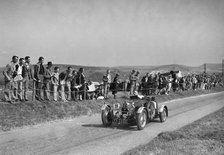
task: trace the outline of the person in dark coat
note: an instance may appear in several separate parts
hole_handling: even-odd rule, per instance
[[[44,58],[43,57],[39,57],[38,61],[39,59],[39,62],[38,63],[34,65],[34,78],[35,82],[34,84],[35,88],[34,86],[35,91],[34,89],[35,93],[35,98],[40,101],[44,100],[43,99],[41,96],[43,85],[43,78],[45,73],[45,69],[43,65],[44,61]]]
[[[114,99],[116,99],[116,95],[118,91],[119,87],[119,74],[116,74],[113,81],[112,86],[112,94],[114,95]]]
[[[76,84],[82,86],[78,88],[80,89],[78,91],[79,97],[79,99],[82,100],[84,99],[85,101],[87,94],[86,95],[87,91],[87,83],[86,78],[84,74],[84,68],[80,68],[77,74],[76,83]]]
[[[142,91],[143,95],[149,95],[148,92],[148,83],[149,77],[149,73],[145,73],[147,74],[142,78],[141,82],[142,84]]]

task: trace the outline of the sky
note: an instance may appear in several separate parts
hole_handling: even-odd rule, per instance
[[[224,56],[224,1],[220,0],[0,0],[0,66],[5,66],[11,59],[14,54],[20,57],[31,56],[32,63],[36,63],[40,55],[43,56],[46,62],[51,61],[58,64],[67,64],[97,66],[149,66],[154,65],[177,64],[192,66],[198,66],[204,63],[220,63]]]

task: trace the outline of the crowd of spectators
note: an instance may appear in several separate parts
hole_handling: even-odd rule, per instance
[[[18,58],[18,56],[13,56],[11,62],[7,64],[3,72],[5,83],[4,95],[5,101],[12,103],[18,101],[28,101],[28,88],[32,89],[32,98],[39,101],[61,101],[63,102],[88,99],[87,93],[89,84],[84,73],[84,69],[82,67],[77,71],[70,66],[64,71],[60,72],[60,68],[58,66],[52,67],[53,65],[51,61],[44,65],[44,57],[39,57],[37,64],[31,65],[31,56],[27,56],[24,58]],[[130,95],[134,95],[136,92],[140,92],[144,95],[161,95],[163,94],[168,95],[172,91],[182,91],[202,89],[211,89],[212,87],[223,86],[223,76],[220,74],[215,74],[210,75],[206,73],[198,74],[191,74],[183,76],[178,76],[177,71],[173,71],[165,73],[151,73],[153,74],[145,73],[147,74],[140,79],[140,72],[132,70],[128,79],[122,82],[119,78],[119,74],[115,74],[114,79],[112,79],[110,70],[107,70],[105,75],[103,76],[102,81],[95,93],[98,96],[102,96],[107,99],[110,91],[111,91],[115,99],[116,98],[118,91],[130,91]]]
[[[146,73],[146,75],[142,78],[140,86],[141,86],[139,90],[141,90],[144,95],[158,94],[161,95],[163,94],[168,95],[172,90],[173,92],[180,91],[194,90],[201,89],[212,89],[210,88],[219,86],[223,87],[223,78],[221,74],[217,74],[213,73],[212,75],[206,74],[208,73],[196,74],[197,73],[182,76],[180,77],[177,76],[177,72],[176,74],[175,71],[171,71],[171,72],[163,74],[159,73],[153,75],[153,74]]]
[[[39,57],[38,61],[35,65],[31,65],[31,59],[29,55],[24,58],[18,58],[18,56],[13,56],[11,62],[7,64],[3,72],[5,84],[4,95],[5,101],[12,103],[19,101],[28,101],[28,91],[30,84],[32,84],[33,94],[33,99],[40,101],[48,100],[47,101],[51,100],[52,97],[55,102],[59,100],[65,102],[69,100],[77,100],[77,99],[81,100],[85,98],[85,93],[87,89],[87,85],[86,78],[84,74],[84,69],[80,68],[78,72],[74,70],[70,65],[65,72],[60,72],[60,68],[56,66],[52,69],[52,62],[47,63],[46,68],[44,65],[44,57]]]

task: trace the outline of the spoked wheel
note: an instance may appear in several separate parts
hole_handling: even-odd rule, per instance
[[[101,116],[103,125],[106,127],[111,126],[112,122],[112,116],[110,111],[106,110],[102,110]]]
[[[147,123],[147,113],[145,109],[142,111],[142,112],[137,115],[137,126],[138,130],[140,130],[144,129]]]
[[[160,115],[160,122],[165,122],[167,117],[167,109],[165,108],[164,107],[162,113],[161,111],[159,117]]]

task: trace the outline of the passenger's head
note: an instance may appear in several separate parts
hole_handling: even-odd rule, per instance
[[[19,58],[17,57],[19,56],[13,56],[12,58],[12,62],[15,63],[17,63]]]

